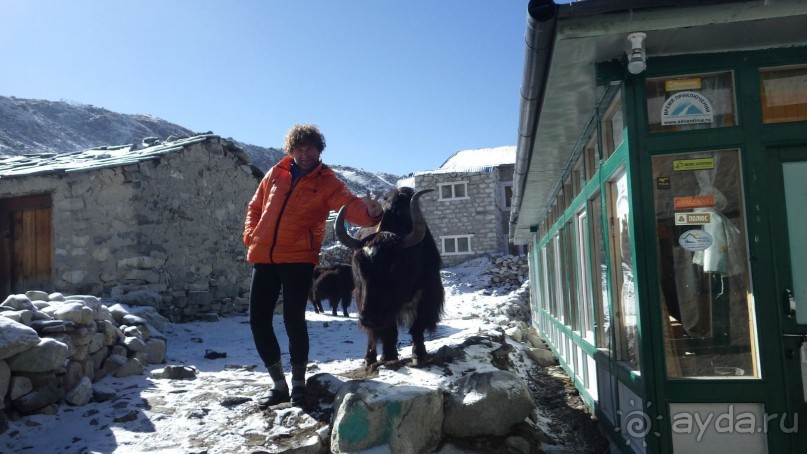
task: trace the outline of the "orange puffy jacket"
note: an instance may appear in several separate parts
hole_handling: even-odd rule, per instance
[[[292,182],[291,168],[292,158],[288,155],[268,171],[248,205],[243,240],[248,249],[247,261],[251,263],[309,263],[318,264],[320,251],[325,232],[325,223],[330,210],[339,210],[343,205],[347,205],[346,219],[352,223],[366,227],[380,223],[381,216],[375,218],[368,216],[366,203],[350,191],[331,169],[321,163],[311,171]]]

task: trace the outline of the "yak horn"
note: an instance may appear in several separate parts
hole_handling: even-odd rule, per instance
[[[412,231],[403,239],[403,247],[406,248],[414,246],[420,243],[424,238],[427,231],[427,226],[419,205],[418,199],[422,195],[434,191],[432,189],[417,191],[412,197],[410,204],[410,212],[412,220]]]
[[[345,227],[344,222],[345,213],[347,208],[346,206],[342,206],[339,211],[335,223],[334,228],[335,234],[340,243],[352,250],[358,249],[362,242],[354,238],[348,233]]]

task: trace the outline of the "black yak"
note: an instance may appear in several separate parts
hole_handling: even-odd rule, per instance
[[[340,242],[353,250],[352,264],[360,326],[367,333],[368,339],[365,360],[368,366],[377,362],[377,342],[382,342],[381,362],[398,360],[397,343],[399,327],[408,329],[413,341],[412,354],[414,364],[421,364],[428,358],[423,338],[425,331],[434,332],[442,316],[444,304],[444,291],[440,275],[441,261],[440,254],[421,212],[418,200],[420,196],[433,190],[415,191],[410,188],[398,188],[389,192],[382,201],[383,217],[377,231],[359,239],[351,237],[344,227],[344,207],[340,211],[335,224],[336,235]]]
[[[351,302],[354,286],[354,282],[350,265],[344,264],[337,264],[329,267],[319,267],[314,270],[313,281],[309,295],[309,299],[312,303],[315,312],[319,313],[324,311],[322,305],[322,300],[329,300],[331,305],[332,315],[336,316],[340,301],[344,317],[349,317],[348,308]]]

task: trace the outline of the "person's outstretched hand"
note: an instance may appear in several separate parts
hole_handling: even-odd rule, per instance
[[[368,214],[372,217],[379,217],[382,213],[382,209],[378,201],[380,197],[380,192],[373,198],[369,190],[368,190],[364,199],[368,210]]]

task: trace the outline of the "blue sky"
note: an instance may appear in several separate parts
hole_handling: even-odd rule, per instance
[[[120,113],[153,115],[199,132],[209,131],[247,143],[279,148],[290,125],[300,122],[319,124],[328,142],[323,161],[400,175],[437,168],[457,150],[513,145],[516,141],[528,0],[394,0],[244,0],[234,1],[192,0],[0,0],[0,59],[0,95],[90,104]]]

